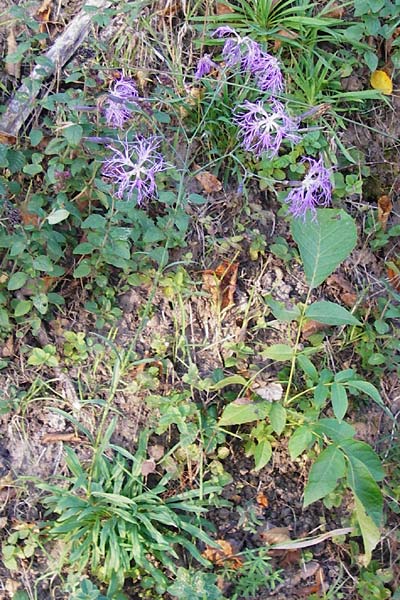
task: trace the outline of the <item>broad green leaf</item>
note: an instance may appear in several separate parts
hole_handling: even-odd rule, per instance
[[[291,459],[293,460],[303,453],[311,444],[315,438],[315,437],[307,425],[303,425],[296,429],[289,440],[288,446]]]
[[[254,454],[255,466],[255,470],[257,471],[263,468],[269,461],[272,455],[272,448],[270,443],[267,439],[258,443],[255,449]]]
[[[14,308],[14,316],[16,317],[20,317],[26,314],[31,310],[32,306],[32,302],[29,300],[21,300],[19,301],[18,301]]]
[[[82,229],[88,229],[86,228],[97,229],[104,229],[106,226],[107,222],[106,218],[101,215],[97,214],[91,214],[83,221],[81,225]]]
[[[353,316],[347,309],[335,303],[327,301],[319,301],[308,306],[305,312],[306,317],[321,323],[332,325],[343,325],[347,324],[356,325],[361,325],[360,321]]]
[[[319,456],[312,466],[310,472],[308,482],[305,489],[304,496],[304,507],[324,497],[330,493],[336,488],[338,479],[344,476],[346,467],[343,453],[335,446],[331,445],[326,448]]]
[[[382,481],[385,474],[378,456],[370,445],[362,441],[353,439],[349,439],[341,441],[340,446],[347,456],[354,456],[366,466],[375,481]]]
[[[43,138],[43,134],[41,130],[39,129],[32,129],[29,135],[32,146],[36,146],[41,142]]]
[[[374,400],[376,403],[382,407],[384,407],[384,404],[379,392],[376,387],[372,384],[366,381],[360,380],[350,380],[352,381],[347,381],[345,385],[350,388],[354,388],[364,393]]]
[[[33,304],[40,314],[46,314],[48,310],[48,299],[47,295],[43,293],[40,293],[32,297]]]
[[[7,287],[8,290],[11,291],[17,290],[23,287],[26,282],[28,278],[28,276],[23,272],[17,272],[12,275],[11,276],[8,282]]]
[[[251,422],[263,419],[265,419],[269,412],[271,406],[269,402],[261,402],[257,403],[253,402],[246,404],[237,403],[237,401],[235,401],[226,406],[218,423],[219,426],[237,425]]]
[[[346,390],[343,384],[337,383],[333,383],[331,387],[331,398],[332,406],[334,414],[340,423],[347,412],[348,406],[348,400]]]
[[[33,266],[36,270],[41,271],[48,273],[52,273],[53,269],[54,271],[54,266],[52,262],[47,255],[38,255],[33,261]]]
[[[381,537],[379,530],[371,518],[366,513],[362,503],[355,494],[354,498],[355,502],[355,513],[361,532],[363,540],[366,560],[364,565],[367,566],[371,560],[372,552],[379,542]]]
[[[375,525],[379,527],[382,519],[383,503],[383,499],[381,491],[371,475],[368,469],[363,462],[351,454],[348,457],[347,481],[349,486],[362,504],[368,516],[371,517]]]
[[[89,264],[83,260],[74,271],[73,273],[73,277],[76,278],[81,278],[89,276],[91,272],[91,268]]]
[[[309,213],[306,220],[294,219],[292,223],[292,235],[298,245],[304,268],[307,281],[311,288],[317,287],[347,258],[356,245],[357,237],[357,230],[353,219],[342,209],[326,209],[317,209],[317,217],[314,221]]]
[[[62,130],[63,135],[68,142],[72,146],[78,146],[81,140],[83,133],[83,129],[80,125],[74,124]]]
[[[50,225],[54,225],[59,223],[67,219],[70,214],[68,210],[64,209],[57,209],[51,213],[47,216],[47,220]]]
[[[291,359],[293,355],[293,348],[287,345],[283,344],[275,344],[265,348],[262,352],[262,357],[267,358],[278,361],[286,361]]]
[[[317,434],[321,435],[321,434],[325,435],[329,438],[334,442],[339,442],[345,439],[353,438],[355,434],[355,430],[352,426],[345,422],[340,422],[335,419],[331,418],[321,418],[313,427],[313,431]]]
[[[279,435],[281,434],[285,426],[287,417],[285,408],[278,402],[273,402],[270,406],[269,417],[273,430]]]
[[[280,321],[288,322],[296,320],[300,317],[300,309],[296,305],[293,307],[288,309],[283,302],[278,301],[273,298],[270,293],[264,297],[264,300],[271,310],[276,319]]]
[[[339,372],[335,374],[334,379],[334,381],[338,383],[342,383],[346,382],[354,376],[355,372],[353,369],[347,369]]]
[[[324,404],[327,399],[329,394],[329,387],[321,383],[320,383],[315,387],[314,394],[314,404],[319,408],[321,408]]]

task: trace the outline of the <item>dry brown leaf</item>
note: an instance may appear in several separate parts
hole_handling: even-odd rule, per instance
[[[207,560],[218,566],[222,566],[226,565],[234,569],[238,569],[242,566],[242,562],[241,557],[235,556],[237,551],[233,546],[233,544],[225,540],[221,539],[217,539],[215,543],[219,543],[220,549],[207,546],[205,551],[201,555]]]
[[[50,19],[51,12],[52,8],[52,4],[53,0],[43,0],[42,4],[41,5],[38,9],[35,14],[35,18],[40,22],[43,23],[47,23]]]
[[[151,458],[157,461],[161,459],[164,455],[165,451],[165,447],[159,444],[155,444],[153,445],[148,447],[148,452]]]
[[[357,300],[357,294],[351,284],[347,281],[343,275],[339,274],[334,274],[327,278],[326,282],[329,287],[334,293],[335,298],[342,301],[346,306],[353,307]]]
[[[0,354],[3,358],[13,356],[14,352],[14,342],[13,335],[10,335],[5,342],[2,347]]]
[[[155,472],[156,470],[156,465],[155,461],[152,457],[151,459],[146,460],[142,463],[141,470],[142,475],[146,477],[147,476]]]
[[[393,208],[393,205],[388,195],[382,195],[378,200],[378,220],[381,225],[383,231],[385,231],[387,224],[388,219],[391,212]]]
[[[82,441],[75,433],[51,432],[43,435],[41,440],[43,444],[53,443],[60,442],[78,443]]]
[[[328,327],[329,327],[329,325],[320,323],[316,321],[312,320],[309,320],[304,323],[302,330],[302,337],[306,339],[307,339],[311,336],[323,330]]]
[[[257,504],[258,504],[264,508],[267,508],[269,504],[268,497],[267,499],[266,495],[261,491],[257,493],[256,500]]]
[[[36,214],[28,212],[28,211],[25,206],[20,206],[19,209],[22,223],[25,225],[29,225],[38,226],[40,222],[39,216]]]
[[[330,7],[329,11],[324,13],[324,17],[336,18],[340,19],[343,17],[345,10],[344,6],[343,6],[338,3],[334,2]]]
[[[290,537],[288,528],[284,527],[274,527],[269,529],[261,531],[259,534],[260,539],[267,545],[279,544],[285,542],[290,541]]]
[[[6,59],[5,65],[5,69],[8,74],[16,79],[20,79],[21,69],[21,61],[10,63]],[[8,34],[7,39],[7,57],[17,51],[17,45],[14,28],[11,27]]]
[[[270,383],[263,386],[256,387],[255,384],[252,388],[254,392],[263,399],[271,402],[274,401],[278,401],[282,398],[283,394],[283,388],[281,384],[277,383]]]
[[[16,136],[3,131],[0,131],[0,143],[6,145],[12,145],[16,143]]]
[[[207,171],[202,171],[194,175],[196,179],[200,183],[204,191],[209,194],[221,191],[222,187],[222,184],[215,175]],[[198,165],[194,165],[194,169],[198,170],[202,168]]]
[[[390,266],[387,266],[386,270],[389,281],[391,285],[396,291],[400,292],[400,270],[394,262],[390,262]]]
[[[236,288],[238,269],[238,263],[232,263],[225,260],[214,270],[207,270],[202,273],[203,279],[203,288],[210,293],[214,304],[222,309],[226,308],[234,303],[233,297]]]
[[[219,15],[229,14],[234,13],[234,9],[231,7],[227,5],[222,2],[217,2],[216,7],[216,14]]]
[[[281,37],[293,40],[298,38],[298,34],[290,30],[279,30],[277,34]],[[276,51],[282,46],[283,41],[280,39],[276,39],[274,43],[273,50]]]

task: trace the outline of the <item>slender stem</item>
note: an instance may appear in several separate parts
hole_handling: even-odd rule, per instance
[[[297,354],[299,344],[302,331],[303,325],[305,318],[305,314],[307,307],[311,294],[311,288],[309,288],[306,299],[301,311],[296,338],[291,361],[290,373],[289,376],[285,396],[283,402],[284,407],[288,404],[290,392],[295,370]]]

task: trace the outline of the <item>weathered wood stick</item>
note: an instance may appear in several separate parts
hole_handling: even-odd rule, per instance
[[[21,85],[9,103],[6,110],[0,118],[0,134],[1,138],[10,142],[15,141],[22,126],[35,107],[34,101],[40,90],[40,83],[44,81],[67,62],[83,42],[89,31],[91,23],[92,15],[82,9],[73,19],[66,29],[56,40],[52,46],[43,56],[46,60],[44,64],[36,65],[30,74],[31,89],[25,84]],[[88,0],[86,6],[100,9],[107,8],[111,3],[107,0]]]

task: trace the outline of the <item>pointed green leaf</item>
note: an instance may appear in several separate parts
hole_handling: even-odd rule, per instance
[[[327,301],[320,301],[312,304],[307,307],[305,314],[308,318],[324,324],[340,326],[346,324],[357,325],[361,325],[360,321],[353,316],[347,309],[335,303]]]
[[[219,426],[237,425],[251,422],[263,419],[265,419],[269,412],[271,406],[269,402],[254,402],[243,404],[235,401],[226,406],[218,423]]]
[[[296,305],[291,308],[286,308],[284,303],[276,300],[269,294],[263,298],[271,310],[276,319],[280,321],[288,322],[296,320],[300,317],[300,309]]]
[[[333,383],[331,387],[331,399],[333,411],[335,415],[339,422],[341,422],[347,411],[348,407],[348,400],[346,390],[344,385],[337,383]]]
[[[284,361],[291,360],[293,353],[293,348],[285,344],[275,344],[265,348],[262,352],[262,357],[267,358],[278,361]]]
[[[345,472],[345,461],[342,452],[335,446],[331,445],[326,448],[319,456],[311,468],[308,482],[305,489],[304,496],[304,507],[324,497],[333,491],[336,487],[338,479],[344,476]]]
[[[264,440],[259,442],[256,447],[254,451],[255,469],[257,471],[263,468],[269,461],[272,455],[272,448],[270,443],[268,440]]]
[[[344,452],[348,457],[353,456],[362,462],[366,467],[375,481],[382,481],[385,474],[380,459],[371,446],[362,441],[353,439],[349,439],[341,441],[340,446]]]
[[[293,435],[290,437],[288,445],[290,456],[293,461],[296,458],[306,450],[311,444],[315,438],[307,425],[303,425],[294,431]]]
[[[375,525],[379,527],[382,519],[383,503],[383,499],[381,491],[368,470],[364,463],[351,454],[348,457],[348,467],[347,478],[349,486],[362,504],[368,516],[371,517]]]
[[[269,413],[269,417],[273,430],[279,435],[281,434],[285,426],[287,417],[285,408],[281,404],[277,402],[272,402]]]
[[[308,214],[306,220],[294,219],[291,226],[293,238],[298,245],[304,268],[307,281],[311,288],[317,287],[337,268],[342,261],[346,259],[355,247],[357,239],[357,230],[353,219],[343,209],[317,209],[317,218],[313,220],[312,215]]]
[[[361,532],[363,540],[366,560],[366,567],[371,560],[372,552],[379,542],[381,537],[379,530],[373,521],[366,513],[361,501],[355,495],[355,513]]]

